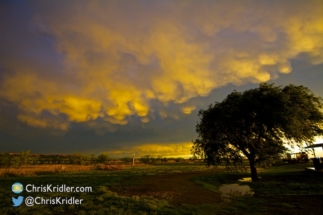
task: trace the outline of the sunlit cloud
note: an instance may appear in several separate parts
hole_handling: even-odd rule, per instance
[[[188,158],[192,156],[190,153],[191,147],[192,147],[192,143],[187,143],[165,144],[159,144],[155,143],[157,144],[143,144],[132,147],[127,148],[123,148],[120,150],[113,150],[107,151],[111,156],[116,157],[123,157],[128,156],[132,157],[135,152],[136,157],[141,157],[145,155],[149,155],[153,157],[159,157],[157,156],[168,157],[179,157]]]
[[[195,110],[196,107],[194,106],[186,106],[182,108],[182,112],[186,114],[190,114],[193,110]]]
[[[59,67],[55,68],[37,60],[37,56],[31,61],[20,62],[16,55],[9,61],[0,58],[4,71],[13,71],[5,74],[0,87],[0,97],[16,104],[21,110],[16,119],[33,127],[68,130],[71,123],[84,123],[102,133],[105,128],[109,131],[115,131],[117,127],[127,125],[131,116],[137,116],[143,124],[150,122],[157,115],[163,118],[170,117],[176,119],[181,117],[180,112],[184,115],[189,114],[199,106],[188,103],[191,98],[206,96],[214,89],[230,84],[238,85],[263,82],[275,79],[280,75],[292,72],[291,60],[304,53],[312,64],[323,63],[323,27],[322,23],[323,5],[322,1],[211,1],[201,3],[193,1],[178,2],[168,1],[159,2],[143,1],[122,2],[118,1],[88,2],[73,1],[68,3],[52,2],[30,4],[31,10],[36,10],[29,21],[29,27],[35,37],[48,36],[54,45],[50,51],[59,57]],[[154,100],[165,106],[173,102],[175,108],[166,110],[161,106],[152,106]]]

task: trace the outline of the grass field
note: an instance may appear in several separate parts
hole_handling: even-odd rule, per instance
[[[323,175],[305,173],[304,168],[312,163],[275,166],[268,169],[260,169],[259,175],[261,179],[259,183],[245,182],[237,182],[240,178],[249,177],[248,173],[227,172],[222,168],[217,169],[208,168],[200,164],[174,163],[172,164],[161,164],[149,166],[137,166],[132,168],[128,166],[113,171],[109,170],[98,170],[88,167],[56,167],[44,166],[36,171],[28,171],[24,168],[15,171],[11,169],[9,173],[3,172],[0,181],[0,214],[299,214],[321,214],[323,210]],[[29,193],[24,191],[20,194],[14,194],[11,190],[11,185],[17,181],[24,185],[33,184],[37,186],[49,184],[58,185],[65,184],[69,186],[89,186],[93,187],[93,192],[87,193]],[[18,207],[12,207],[11,197],[19,195],[36,197],[53,198],[58,196],[84,199],[81,205],[36,205],[28,208],[24,203]],[[231,201],[223,201],[218,190],[221,184],[239,183],[250,186],[254,192],[254,196],[246,196],[236,195],[232,196]]]

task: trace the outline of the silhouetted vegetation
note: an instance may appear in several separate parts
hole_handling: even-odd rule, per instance
[[[196,126],[198,137],[193,143],[192,153],[196,155],[203,155],[207,165],[212,165],[216,166],[222,163],[231,163],[236,165],[241,163],[244,155],[249,161],[253,182],[258,180],[256,165],[256,161],[264,163],[272,162],[281,156],[286,150],[284,144],[294,144],[313,143],[314,137],[323,134],[322,125],[323,121],[322,104],[322,98],[315,96],[308,88],[301,86],[290,85],[283,87],[264,83],[257,88],[248,90],[242,93],[235,91],[230,94],[221,102],[209,105],[208,109],[199,111],[200,122]]]
[[[132,157],[124,157],[120,159],[122,160],[121,161],[124,163],[130,163],[134,160],[133,159]]]
[[[157,159],[149,155],[146,155],[144,156],[139,159],[142,163],[147,164],[152,164],[156,163]]]
[[[30,151],[24,151],[20,153],[0,153],[0,168],[19,168],[24,165],[29,164],[33,165],[42,164],[65,164],[82,165],[105,164],[109,162],[109,155],[105,153],[102,153],[97,156],[93,154],[75,153],[68,155],[51,155],[31,154]]]

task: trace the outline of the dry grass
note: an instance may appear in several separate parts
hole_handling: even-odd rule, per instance
[[[39,175],[49,173],[72,172],[85,171],[98,170],[113,171],[124,170],[128,168],[132,168],[131,163],[127,164],[120,162],[115,161],[105,165],[103,164],[84,165],[66,164],[47,164],[29,165],[25,165],[19,168],[0,168],[0,177],[13,176],[28,176]],[[155,165],[145,164],[140,162],[136,162],[134,168],[139,167],[139,168],[152,167],[156,167],[160,165]],[[158,163],[161,165],[165,165],[170,167],[173,165],[168,163],[174,163],[180,165],[185,163],[168,162],[166,163]],[[211,168],[215,171],[221,171],[225,167],[219,167],[217,168]],[[184,164],[193,164],[195,163],[191,161]]]
[[[82,171],[99,170],[108,170],[112,171],[117,170],[122,170],[128,167],[130,167],[130,165],[120,164],[98,165],[61,165],[63,164],[48,165],[44,164],[46,165],[28,165],[18,168],[11,168],[7,169],[3,168],[0,168],[0,177],[7,176],[24,176],[38,175],[43,173],[47,173],[72,172]]]
[[[10,168],[6,169],[2,168],[0,170],[0,176],[12,176],[16,175],[17,176],[21,176],[25,175],[27,176],[34,175],[38,175],[38,174],[51,172],[53,173],[66,172],[87,171],[97,169],[97,167],[93,165],[29,165],[27,166],[28,165],[18,168]]]
[[[101,164],[103,165],[99,165],[95,166],[95,169],[102,170],[112,170],[110,171],[117,170],[122,170],[126,168],[126,167],[130,167],[130,165],[118,164],[111,164],[107,165]]]

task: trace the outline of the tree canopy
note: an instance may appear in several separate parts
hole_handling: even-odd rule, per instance
[[[267,160],[283,153],[285,149],[284,144],[296,145],[309,144],[313,143],[315,136],[319,136],[323,134],[323,127],[322,98],[315,96],[307,87],[301,86],[290,85],[283,87],[272,84],[263,83],[257,88],[241,92],[234,91],[226,97],[223,101],[212,104],[205,110],[200,110],[199,113],[200,120],[195,127],[199,137],[193,143],[192,153],[199,155],[203,154],[208,165],[216,165],[225,162],[229,159],[234,160],[241,160],[243,154],[249,160],[252,180],[257,182],[258,178],[256,164],[256,160]]]

